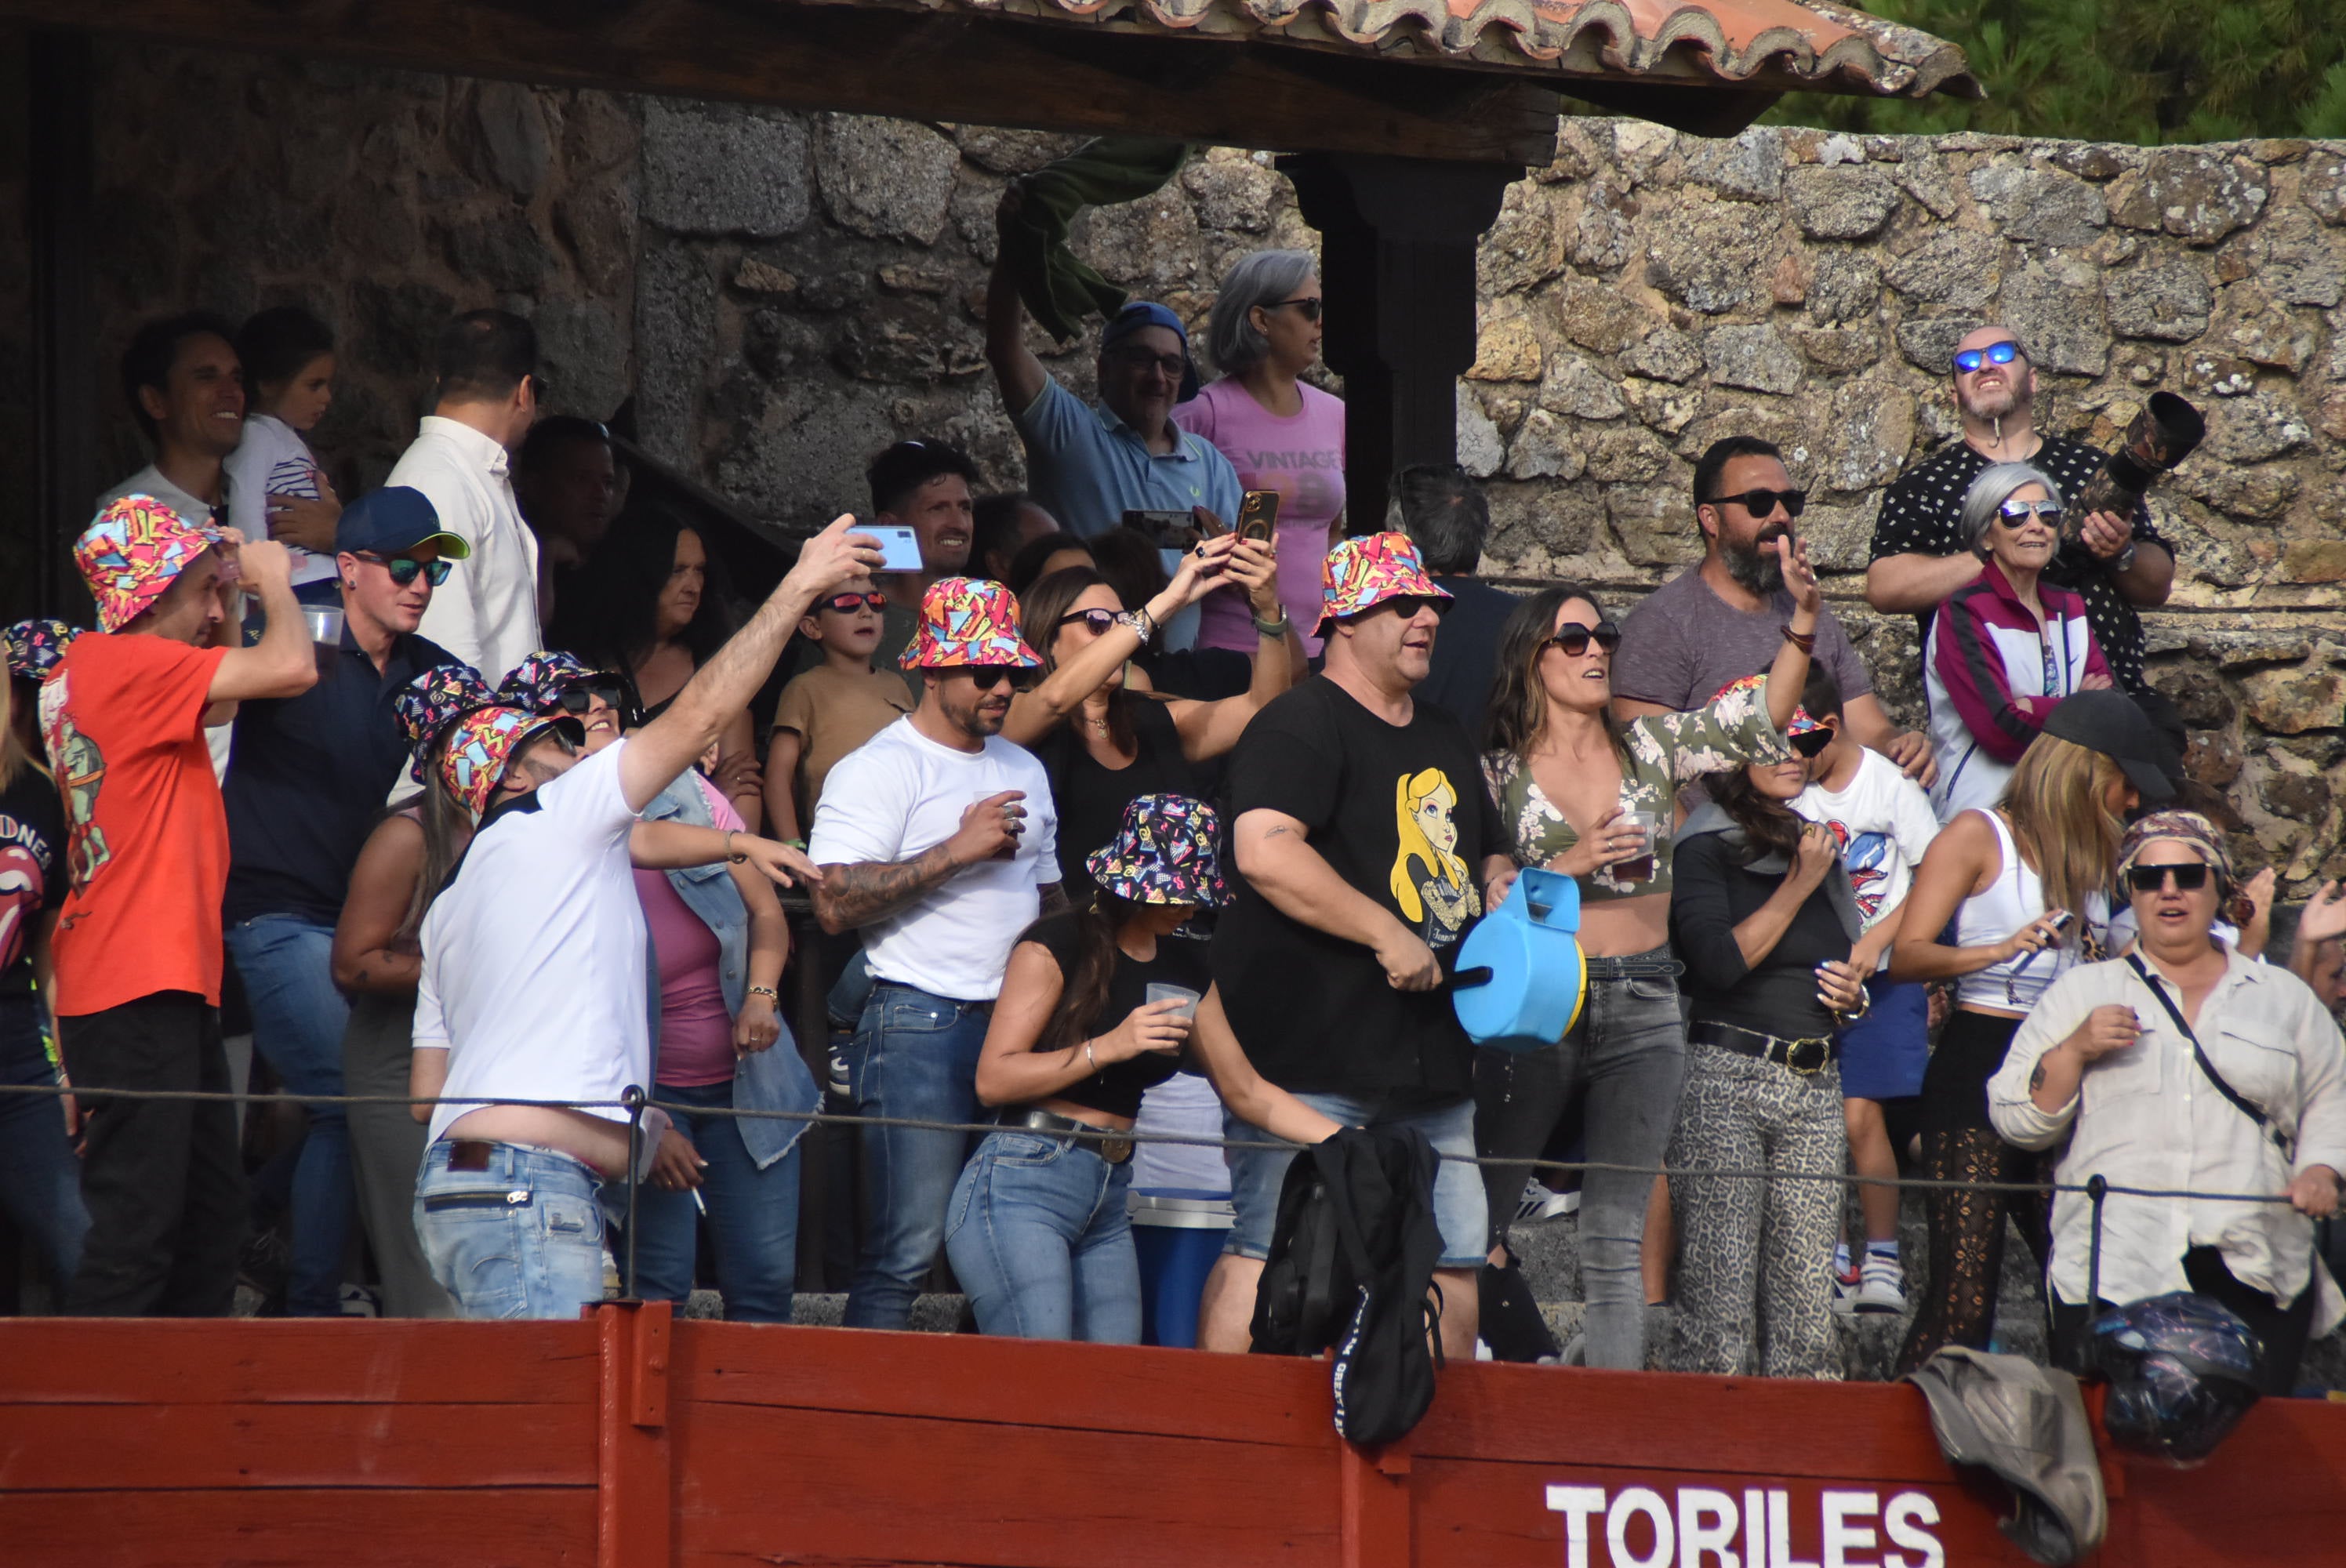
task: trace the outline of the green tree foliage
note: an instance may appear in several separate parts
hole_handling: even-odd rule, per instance
[[[1872,13],[1955,42],[1965,49],[1990,97],[1979,102],[1939,95],[1917,101],[1810,93],[1789,94],[1766,117],[1770,122],[1884,133],[1940,133],[1958,130],[2150,144],[2274,137],[2346,137],[2346,0],[2208,0],[2204,5],[2147,0],[1870,0]]]

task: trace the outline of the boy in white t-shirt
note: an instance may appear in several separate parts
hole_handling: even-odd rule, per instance
[[[1809,756],[1810,784],[1791,804],[1796,813],[1830,827],[1840,844],[1865,925],[1851,961],[1868,979],[1869,1010],[1840,1035],[1845,1120],[1851,1168],[1858,1176],[1890,1180],[1899,1174],[1891,1122],[1909,1123],[1927,1060],[1927,985],[1891,981],[1883,970],[1915,869],[1939,826],[1925,791],[1886,758],[1862,746],[1846,731],[1839,687],[1829,670],[1812,666],[1800,712],[1787,730],[1794,748]],[[1835,1308],[1846,1312],[1895,1312],[1905,1306],[1898,1237],[1900,1195],[1896,1187],[1867,1186],[1858,1189],[1866,1234],[1864,1259],[1854,1264],[1846,1241],[1835,1248]]]

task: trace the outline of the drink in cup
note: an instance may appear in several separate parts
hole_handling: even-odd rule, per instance
[[[1650,881],[1656,874],[1659,819],[1657,813],[1641,810],[1629,810],[1623,813],[1617,820],[1617,826],[1641,830],[1645,838],[1645,848],[1638,855],[1615,862],[1609,870],[1617,881],[1629,882]]]
[[[328,647],[340,647],[344,625],[344,613],[340,607],[328,606],[303,606],[302,614],[312,642]]]
[[[1198,992],[1180,986],[1160,983],[1151,983],[1145,989],[1145,1004],[1152,1007],[1168,1001],[1179,1002],[1182,1005],[1170,1015],[1187,1022],[1192,1022],[1201,997]]]

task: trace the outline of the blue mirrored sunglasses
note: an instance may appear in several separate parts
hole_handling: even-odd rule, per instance
[[[1982,349],[1957,351],[1953,357],[1953,364],[1958,372],[1966,374],[1978,372],[1987,362],[2004,366],[2021,356],[2020,344],[2008,340],[1990,344]]]

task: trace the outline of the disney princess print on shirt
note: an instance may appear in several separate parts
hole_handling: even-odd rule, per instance
[[[1389,885],[1402,918],[1432,949],[1456,942],[1467,923],[1481,913],[1480,896],[1467,863],[1455,852],[1459,836],[1455,817],[1459,799],[1457,789],[1440,769],[1430,769],[1399,777],[1396,791],[1397,850]]]

